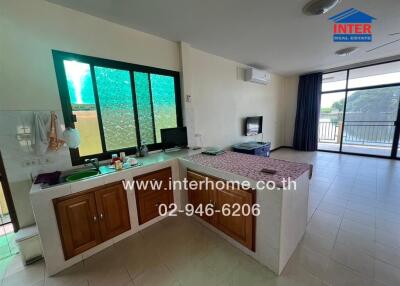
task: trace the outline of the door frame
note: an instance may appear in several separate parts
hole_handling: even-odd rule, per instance
[[[400,59],[396,59],[377,63],[369,64],[353,67],[334,69],[322,73],[327,74],[346,71],[346,85],[344,89],[333,90],[325,91],[321,91],[321,95],[326,94],[340,92],[344,92],[345,94],[342,121],[342,127],[341,134],[338,134],[340,137],[339,151],[318,149],[316,150],[319,151],[331,153],[335,153],[361,156],[379,158],[391,159],[400,160],[400,154],[397,154],[400,146],[400,97],[399,100],[397,114],[397,118],[395,122],[394,120],[395,130],[393,136],[393,141],[392,143],[390,155],[386,156],[382,155],[367,154],[350,152],[342,151],[344,130],[345,128],[345,120],[346,108],[348,96],[348,92],[355,91],[373,89],[389,87],[400,87],[400,82],[397,83],[385,84],[371,86],[352,88],[348,88],[349,79],[350,71],[362,68],[378,65],[386,64],[394,62],[400,62]]]
[[[395,129],[393,141],[391,154],[391,158],[398,159],[400,159],[400,154],[398,154],[399,149],[400,133],[400,100],[399,98],[398,111],[397,118],[394,124],[395,124]]]
[[[12,225],[13,223],[14,232],[17,232],[20,228],[14,205],[12,196],[8,181],[6,172],[1,152],[0,150],[0,182],[2,186],[3,191],[6,202],[8,208],[11,221]]]

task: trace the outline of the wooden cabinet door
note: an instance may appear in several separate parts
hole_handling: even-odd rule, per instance
[[[215,198],[216,209],[221,211],[215,213],[213,224],[216,227],[250,249],[254,251],[254,216],[250,214],[248,216],[244,216],[241,210],[237,211],[238,216],[233,216],[233,212],[237,209],[234,207],[238,204],[241,206],[245,204],[249,205],[250,209],[253,204],[253,194],[243,190],[215,190],[213,194]],[[225,203],[231,208],[231,215],[227,216],[223,215],[222,208]]]
[[[142,224],[155,218],[160,215],[159,211],[159,207],[162,203],[169,207],[169,205],[173,202],[171,199],[169,194],[165,191],[158,191],[138,198],[138,206],[139,220],[139,224]]]
[[[72,197],[54,201],[55,210],[64,252],[64,256],[66,260],[95,246],[101,242],[101,238],[99,228],[94,195],[93,193],[89,193],[80,195]]]
[[[199,183],[201,182],[205,182],[206,178],[206,177],[198,173],[193,172],[188,170],[187,172],[188,188],[188,202],[194,206],[194,209],[197,209],[199,205],[202,205],[203,210],[204,210],[207,204],[213,203],[213,198],[212,194],[213,190],[207,190],[205,184],[203,184],[203,188],[201,189],[191,189],[190,187],[190,183],[191,181],[195,181]],[[199,216],[199,212],[195,214],[197,215],[206,221],[211,223],[212,222],[212,218],[204,214]]]
[[[95,196],[100,227],[101,233],[102,238],[104,241],[112,238],[124,232],[129,230],[131,228],[130,223],[129,214],[126,191],[125,191],[121,182],[119,182],[107,186],[95,191]]]
[[[173,191],[170,187],[169,182],[172,178],[171,168],[167,168],[165,169],[159,170],[151,173],[136,177],[133,179],[136,181],[135,188],[136,199],[138,208],[138,212],[139,224],[142,224],[150,220],[159,216],[159,210],[158,208],[160,204],[164,204],[168,206],[174,202]],[[161,187],[158,189],[151,186],[151,181],[157,181]],[[141,185],[142,189],[138,189],[138,185]]]
[[[159,192],[160,190],[167,191],[165,192],[171,191],[171,196],[172,194],[172,190],[170,190],[169,182],[172,178],[172,173],[171,168],[166,168],[164,169],[158,170],[153,172],[142,175],[134,178],[134,179],[138,184],[136,184],[135,183],[135,188],[136,194],[140,196],[145,195],[150,193]],[[157,185],[153,185],[149,182],[154,181],[159,182],[156,184],[160,184],[160,189],[153,188]],[[142,183],[140,189],[138,189],[138,185],[140,181]]]

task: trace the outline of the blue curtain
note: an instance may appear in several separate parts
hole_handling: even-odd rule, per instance
[[[317,150],[318,140],[318,127],[320,106],[322,79],[322,73],[315,73],[300,76],[298,90],[297,110],[296,115],[295,128],[293,146],[296,150],[309,151],[313,151]]]

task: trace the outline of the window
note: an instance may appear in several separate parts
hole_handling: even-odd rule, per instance
[[[399,157],[400,125],[400,61],[390,62],[323,74],[318,139],[318,149],[323,150],[394,158]]]
[[[346,82],[347,72],[345,71],[339,71],[341,72],[328,73],[323,75],[322,84],[322,92],[332,91],[334,90],[345,89],[346,87]]]
[[[160,129],[182,126],[182,121],[180,101],[180,92],[179,73],[171,71],[115,61],[61,52],[53,50],[53,55],[63,112],[66,126],[78,129],[81,135],[81,144],[77,150],[71,150],[71,157],[74,165],[83,163],[84,159],[94,157],[101,159],[110,158],[112,153],[124,151],[128,154],[133,154],[142,144],[146,144],[150,150],[161,149]]]
[[[376,65],[360,68],[350,70],[349,77],[349,88],[355,88],[380,85],[395,84],[400,82],[400,61],[396,62],[392,62],[384,64]]]

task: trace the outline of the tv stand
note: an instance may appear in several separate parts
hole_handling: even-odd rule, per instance
[[[242,153],[260,156],[267,157],[269,157],[270,153],[270,149],[271,143],[269,142],[263,142],[249,141],[251,142],[246,142],[233,145],[232,148],[234,152]]]

